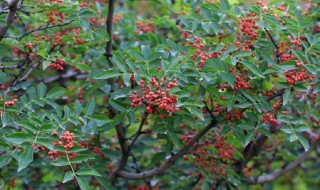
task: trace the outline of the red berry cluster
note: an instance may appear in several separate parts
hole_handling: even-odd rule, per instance
[[[148,20],[144,23],[140,21],[138,21],[137,20],[136,25],[139,30],[140,31],[137,31],[138,34],[143,33],[155,32],[155,28],[156,29],[154,25],[153,25],[151,21]]]
[[[274,127],[279,125],[280,123],[276,120],[274,115],[272,114],[266,113],[266,111],[264,110],[261,112],[264,114],[262,120],[261,118],[261,122],[263,122],[265,124],[272,124],[270,125]]]
[[[242,73],[238,73],[235,78],[236,78],[234,85],[234,89],[237,90],[243,88],[244,90],[248,90],[250,85],[250,83],[248,80],[247,82],[245,81],[249,78],[248,77],[247,75],[243,76],[242,77]]]
[[[61,135],[59,139],[62,140],[58,143],[61,145],[63,145],[66,150],[68,150],[73,147],[73,140],[75,136],[73,135],[75,134],[68,132],[70,131],[64,131],[66,132],[62,135]]]
[[[56,59],[56,62],[52,62],[48,67],[49,68],[53,68],[57,70],[61,70],[60,71],[64,70],[63,66],[61,66],[65,63],[64,60],[60,59]]]
[[[25,47],[28,49],[32,49],[33,45],[33,43],[29,42],[25,44]]]
[[[279,100],[277,100],[275,104],[272,106],[273,110],[279,109],[281,105],[281,101]]]
[[[119,20],[123,18],[123,15],[119,13],[119,14],[114,15],[113,20],[114,23],[117,24],[119,23]]]
[[[281,42],[279,45],[279,50],[280,48],[279,54],[283,62],[288,62],[286,61],[294,60],[295,58],[292,54],[291,52],[290,54],[290,47],[286,45],[288,44],[285,42]],[[274,52],[277,53],[277,51],[275,48]]]
[[[204,42],[203,44],[202,42],[202,38],[197,37],[195,36],[194,38],[195,42],[193,43],[191,43],[194,48],[196,48],[196,52],[194,54],[190,55],[190,59],[191,58],[195,60],[198,58],[200,59],[199,62],[200,63],[196,65],[199,65],[201,67],[205,66],[205,61],[206,61],[210,58],[211,58],[210,54],[202,48],[206,47],[205,46]]]
[[[89,5],[87,3],[83,2],[81,2],[80,5],[81,8],[87,7]]]
[[[19,100],[15,99],[11,100],[13,101],[8,101],[4,102],[4,106],[6,107],[15,106],[15,103]]]
[[[215,141],[210,141],[210,140],[206,138],[203,143],[205,144],[201,145],[200,144],[200,143],[195,144],[195,146],[201,146],[196,151],[192,151],[190,154],[194,156],[195,165],[200,168],[204,171],[207,172],[214,173],[223,177],[227,176],[225,169],[227,166],[224,162],[231,160],[234,150],[235,149],[228,144],[227,145],[226,139],[223,137],[219,136],[219,134],[216,134],[214,140]],[[218,157],[215,157],[215,155],[210,153],[210,151],[213,151],[218,153]],[[188,157],[185,157],[184,160],[189,161]],[[208,135],[212,135],[212,133],[208,133]]]
[[[218,148],[218,152],[220,160],[222,160],[226,161],[232,159],[232,156],[234,151],[233,147],[226,142],[226,138],[221,136],[222,135],[216,134],[214,139],[215,141],[215,145],[214,145],[217,150]]]
[[[173,82],[165,82],[165,79],[163,78],[159,81],[155,78],[154,77],[150,80],[151,85],[145,85],[144,79],[140,81],[140,87],[139,85],[142,95],[142,97],[137,91],[133,91],[133,93],[130,97],[131,102],[131,106],[135,108],[144,104],[146,105],[146,109],[147,113],[151,114],[155,114],[159,112],[159,109],[163,111],[165,111],[171,114],[176,111],[177,111],[181,110],[179,108],[175,107],[176,101],[177,103],[178,98],[173,96],[169,94],[171,88],[176,87],[178,86],[176,78],[171,81]]]
[[[247,35],[251,40],[257,40],[258,38],[258,28],[259,28],[255,19],[253,18],[257,15],[254,13],[249,13],[247,14],[249,18],[241,18],[240,25],[240,29],[243,34],[243,35]]]
[[[265,6],[263,2],[262,1],[258,1],[255,3],[261,7],[264,7]]]
[[[313,102],[311,103],[315,105],[317,104],[317,99],[319,96],[319,90],[318,92],[314,92],[315,84],[311,84],[310,90],[308,91],[306,95],[308,99],[309,99]],[[311,82],[314,78],[315,80],[315,75],[311,75],[310,74],[309,79]],[[302,95],[301,96],[302,98]],[[320,112],[319,113],[320,115]]]
[[[69,35],[68,38],[71,39],[71,38],[75,40],[73,43],[73,45],[80,45],[84,43],[82,39],[80,39],[79,35],[81,30],[78,28],[71,28],[73,29],[69,29],[63,30],[55,34],[50,35],[49,37],[44,35],[41,36],[41,40],[42,40],[53,43],[56,46],[62,46],[63,44],[63,38],[61,37]],[[40,39],[37,33],[35,33],[35,36],[38,41],[40,41]]]
[[[236,120],[240,120],[240,119],[245,117],[245,116],[240,110],[236,111],[233,109],[228,113],[225,114],[229,114],[225,116],[225,120],[229,121],[233,122],[232,121]]]
[[[251,49],[254,45],[254,43],[250,40],[246,40],[242,43],[241,43],[238,41],[235,42],[235,46],[239,48],[239,47],[243,50],[248,51],[252,50]],[[240,38],[239,39],[240,41]]]
[[[287,8],[286,8],[284,3],[281,3],[279,7],[277,9],[281,11],[286,11]]]
[[[305,69],[301,69],[300,71],[297,69],[293,69],[295,70],[290,70],[285,72],[285,75],[284,73],[287,82],[291,85],[292,85],[300,81],[304,82],[306,78],[306,71]]]
[[[48,15],[47,15],[49,18],[49,22],[53,25],[55,25],[57,23],[61,23],[65,20],[63,19],[66,19],[66,14],[65,16],[62,12],[56,11],[50,11]]]

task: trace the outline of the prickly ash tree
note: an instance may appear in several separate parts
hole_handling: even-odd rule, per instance
[[[0,100],[1,127],[0,132],[0,187],[6,189],[146,189],[248,189],[260,184],[277,184],[278,178],[289,174],[294,168],[303,168],[304,174],[300,177],[309,188],[318,187],[320,182],[311,182],[306,179],[317,170],[318,159],[316,153],[319,138],[320,116],[319,94],[320,48],[319,1],[309,2],[298,1],[268,2],[259,1],[246,6],[240,1],[229,2],[225,0],[219,2],[207,0],[160,0],[150,1],[106,0],[76,1],[47,0],[35,1],[3,0],[0,9]]]

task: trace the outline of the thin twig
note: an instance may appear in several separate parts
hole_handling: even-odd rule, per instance
[[[112,49],[113,32],[112,31],[113,20],[114,8],[114,4],[115,0],[109,0],[109,4],[107,20],[106,22],[107,32],[109,36],[109,40],[107,41],[106,48],[106,57],[111,57],[113,56]]]

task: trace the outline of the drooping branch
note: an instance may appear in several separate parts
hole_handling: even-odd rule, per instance
[[[107,32],[109,36],[109,40],[107,42],[106,49],[105,54],[106,52],[106,57],[109,58],[113,56],[112,49],[112,41],[113,35],[112,28],[113,20],[114,8],[114,4],[115,0],[109,0],[108,13],[106,24],[107,28]]]
[[[282,58],[279,51],[279,48],[272,36],[268,30],[269,29],[264,28],[265,31],[269,37],[273,45],[275,46],[276,50],[277,63],[279,64],[279,63],[283,62]]]
[[[25,33],[18,37],[11,37],[9,38],[13,38],[19,41],[30,34],[31,34],[38,31],[42,31],[53,28],[65,26],[70,24],[75,20],[72,20],[64,23],[53,25],[50,26],[49,24],[45,26],[41,26],[35,29],[29,31]]]
[[[4,26],[0,26],[0,43],[6,34],[9,28],[12,22],[14,21],[18,5],[19,0],[8,0],[6,1],[8,5],[9,11],[5,19],[5,24]]]
[[[307,151],[300,155],[298,159],[288,164],[282,169],[276,172],[271,173],[266,175],[260,176],[258,176],[250,178],[249,183],[254,184],[258,183],[259,184],[266,183],[274,180],[288,172],[293,169],[297,167],[302,162],[306,159],[307,159],[310,154],[312,151],[316,146],[316,142],[315,142],[311,144],[311,146],[308,151]]]
[[[138,173],[132,173],[124,171],[123,170],[118,172],[118,176],[122,177],[126,179],[130,179],[135,180],[145,179],[153,176],[162,174],[164,172],[169,168],[174,165],[175,161],[176,161],[188,152],[197,141],[209,131],[209,130],[217,125],[217,121],[214,119],[213,121],[204,128],[196,135],[192,138],[192,140],[185,145],[180,151],[180,152],[174,155],[169,159],[167,161],[165,164],[157,168],[149,170],[144,172]]]
[[[129,146],[130,149],[133,147],[136,141],[142,133],[142,128],[145,123],[147,119],[147,116],[149,115],[145,114],[142,119],[139,127],[137,132],[134,134],[133,139],[131,142],[131,144]]]

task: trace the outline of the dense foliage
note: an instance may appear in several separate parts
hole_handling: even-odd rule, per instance
[[[320,0],[307,1],[267,1],[249,2],[220,0],[156,0],[152,1],[108,0],[77,1],[73,0],[40,0],[34,1],[2,0],[0,8],[0,109],[2,126],[0,130],[0,189],[143,189],[222,189],[283,188],[290,183],[298,189],[317,189],[319,185],[319,163],[317,147],[319,141],[320,113],[319,97],[320,87]]]

